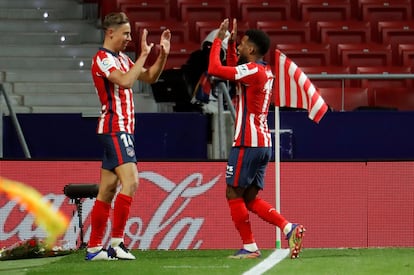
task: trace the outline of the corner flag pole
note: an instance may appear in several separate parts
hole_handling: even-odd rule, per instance
[[[275,204],[276,210],[279,214],[280,212],[280,120],[279,107],[275,105],[275,127],[274,131],[275,139],[274,151],[275,159],[275,194],[276,192],[275,200]],[[280,249],[281,247],[281,233],[280,229],[276,226],[276,249]]]

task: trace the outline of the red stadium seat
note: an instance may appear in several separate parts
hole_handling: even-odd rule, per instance
[[[359,19],[365,21],[375,22],[382,21],[397,21],[412,20],[412,6],[411,0],[391,0],[393,1],[385,0],[358,0],[359,10],[360,10]]]
[[[371,42],[371,35],[370,24],[369,22],[353,21],[318,21],[316,24],[316,28],[317,28],[319,41],[322,43],[326,43],[330,44],[332,54],[331,59],[333,64],[339,64],[337,59],[337,44],[342,43],[367,43]]]
[[[311,21],[311,34],[312,36],[316,35],[316,21],[328,21],[351,20],[351,6],[349,0],[334,0],[330,1],[320,0],[298,0],[298,8],[301,15],[301,21]]]
[[[341,78],[335,79],[315,79],[310,76],[315,75],[319,75],[342,74],[349,74],[350,72],[349,67],[339,66],[312,66],[310,67],[300,67],[305,74],[309,76],[312,82],[316,87],[323,88],[331,88],[335,87],[340,88],[344,86],[349,88],[350,84],[350,79],[339,79]]]
[[[409,43],[414,44],[414,22],[410,21],[379,21],[378,24],[378,29],[379,35],[383,44],[390,44],[393,52],[393,61],[394,65],[401,65],[399,58],[398,47],[399,44],[407,44]]]
[[[400,64],[402,64],[402,66],[414,67],[414,43],[412,44],[400,44],[398,45],[398,49]]]
[[[170,19],[170,4],[168,0],[150,0],[152,1],[144,0],[116,0],[117,4],[117,9],[126,13],[130,20],[132,27],[135,21],[153,21],[166,20]]]
[[[282,21],[291,19],[291,4],[289,0],[267,1],[269,0],[237,0],[238,17],[243,21],[248,21],[252,27],[255,25],[257,21]]]
[[[309,22],[291,21],[258,21],[256,25],[257,28],[262,30],[268,34],[271,40],[271,47],[268,53],[265,57],[265,60],[270,60],[270,64],[274,64],[271,58],[277,43],[291,44],[308,43],[310,40],[310,27]]]
[[[296,65],[300,67],[305,66],[325,66],[330,65],[330,49],[329,45],[316,44],[312,43],[306,44],[276,44],[276,48],[278,49],[293,61]],[[274,64],[274,56],[270,59],[273,60],[270,64]],[[272,49],[273,53],[275,49]]]
[[[361,108],[367,107],[372,105],[372,98],[371,91],[367,88],[341,88],[333,87],[331,88],[319,88],[320,94],[326,103],[335,111],[352,111]]]
[[[394,87],[390,88],[380,87],[373,89],[374,102],[374,106],[378,108],[393,108],[403,111],[414,111],[414,91],[410,88],[402,88],[400,87],[396,88]]]
[[[190,33],[190,39],[195,40],[192,38],[197,36],[195,22],[200,21],[216,21],[217,23],[221,22],[224,18],[230,18],[231,12],[231,5],[229,0],[177,0],[177,3],[179,11],[179,15],[178,19],[182,21],[186,21],[189,23]]]
[[[310,41],[310,26],[309,22],[297,21],[263,21],[261,20],[256,22],[256,27],[262,30],[268,34],[271,39],[273,43],[306,43]]]
[[[373,34],[372,38],[375,40],[380,39],[378,35],[378,29],[377,22],[382,21],[404,21],[411,20],[412,18],[411,0],[391,0],[393,1],[385,0],[358,0],[359,14],[359,20],[371,22],[372,34]]]
[[[351,67],[351,73],[354,72],[356,67],[361,66],[391,66],[392,62],[391,47],[390,45],[386,45],[370,43],[363,43],[361,44],[338,44],[338,60],[340,61],[340,65],[347,66]]]
[[[388,87],[412,87],[412,79],[406,78],[398,78],[396,79],[363,79],[359,82],[361,87],[373,88]],[[385,76],[392,74],[411,74],[411,67],[393,66],[375,66],[373,67],[356,67],[356,74],[381,74]]]
[[[176,68],[181,68],[182,65],[185,64],[191,53],[195,51],[200,49],[200,45],[197,43],[189,42],[185,42],[187,43],[172,43],[171,46],[170,53],[168,57],[167,62],[165,66],[165,69]]]

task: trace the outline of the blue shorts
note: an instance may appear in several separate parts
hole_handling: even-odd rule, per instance
[[[135,151],[135,145],[134,136],[125,132],[116,132],[118,133],[103,134],[99,134],[98,137],[103,145],[104,149],[104,154],[102,162],[102,169],[113,170],[120,165],[125,163],[132,162],[136,163],[137,161]]]
[[[227,165],[226,174],[226,184],[236,187],[246,188],[251,185],[255,185],[262,189],[264,188],[264,181],[265,171],[272,154],[272,147],[232,147],[230,153]]]

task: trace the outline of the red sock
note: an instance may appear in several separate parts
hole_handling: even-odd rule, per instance
[[[251,228],[251,225],[249,219],[249,214],[243,199],[239,198],[235,199],[228,200],[228,204],[230,208],[231,216],[236,228],[238,231],[243,242],[243,244],[250,244],[255,242]]]
[[[119,193],[115,201],[114,208],[113,222],[112,231],[112,237],[117,238],[123,238],[125,226],[129,216],[130,208],[132,201],[132,197]]]
[[[284,227],[288,224],[288,222],[281,214],[276,211],[276,209],[267,202],[260,198],[256,198],[247,205],[247,208],[251,211],[259,216],[259,217],[273,225],[277,226],[283,231]]]
[[[111,206],[108,204],[102,201],[96,200],[93,207],[91,214],[91,233],[88,245],[88,247],[93,247],[102,246],[102,241],[107,224],[108,219]]]

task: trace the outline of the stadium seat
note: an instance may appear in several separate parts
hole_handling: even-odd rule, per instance
[[[314,75],[320,75],[343,74],[349,74],[350,72],[349,67],[341,66],[313,66],[309,67],[300,67],[305,74],[308,75],[314,85],[320,88],[331,88],[335,87],[339,88],[343,87],[350,87],[350,79],[342,79],[338,78],[332,79],[322,79],[318,78],[316,79],[311,76]]]
[[[337,44],[342,43],[367,43],[371,42],[371,35],[370,24],[369,22],[353,21],[318,21],[316,24],[318,35],[319,42],[324,43],[330,44],[331,50],[331,60],[333,64],[339,64],[337,59]]]
[[[255,26],[257,21],[283,21],[291,19],[291,4],[289,0],[267,1],[269,0],[237,0],[238,17],[243,21],[248,21],[251,26]]]
[[[312,36],[316,35],[316,21],[328,21],[351,20],[351,9],[350,0],[334,0],[330,1],[320,0],[298,0],[298,7],[301,17],[300,19],[303,21],[309,21],[311,24],[311,34]]]
[[[155,21],[166,20],[171,19],[170,14],[170,4],[168,0],[150,0],[152,1],[144,0],[116,0],[117,4],[117,9],[126,13],[130,20],[132,27],[136,21]]]
[[[399,58],[398,45],[401,44],[407,44],[409,43],[414,44],[414,22],[410,21],[379,21],[378,24],[378,30],[381,41],[384,44],[390,44],[392,49],[393,55],[393,65],[401,65]]]
[[[354,83],[360,82],[358,86],[370,88],[389,87],[412,87],[412,79],[407,78],[387,79],[379,79],[375,78],[375,79],[370,78],[368,79],[363,79],[359,81]],[[395,66],[375,66],[371,67],[356,67],[356,74],[380,74],[385,76],[392,74],[411,74],[411,67]]]
[[[377,22],[382,21],[404,21],[411,20],[412,18],[411,0],[395,0],[391,1],[387,0],[358,0],[359,20],[371,22],[372,36],[372,40],[379,40],[380,38],[378,35],[378,27]]]
[[[398,47],[398,51],[400,63],[403,66],[414,67],[414,43],[412,44],[399,44]]]
[[[290,43],[306,43],[310,41],[310,26],[309,22],[297,21],[263,21],[261,20],[256,22],[256,28],[260,29],[267,33],[271,39],[273,43],[283,43],[287,44]]]
[[[164,69],[180,68],[186,62],[189,57],[190,54],[195,51],[200,49],[200,45],[198,43],[190,42],[187,42],[183,43],[172,43],[171,46],[170,53],[168,57],[167,62]]]
[[[300,67],[305,66],[325,66],[330,65],[330,49],[329,45],[325,45],[313,43],[306,44],[276,44],[276,48],[278,49],[293,61],[296,65]],[[274,64],[274,60],[269,63]],[[274,52],[275,48],[271,50]],[[275,58],[272,56],[271,60]]]
[[[411,0],[391,0],[393,1],[385,0],[358,0],[359,10],[360,10],[359,19],[365,21],[375,22],[382,21],[403,21],[412,19],[412,6]]]
[[[402,111],[414,111],[414,91],[410,88],[401,88],[403,87],[394,88],[396,87],[390,88],[379,87],[374,89],[373,88],[374,107],[379,108],[387,108],[396,109]]]
[[[349,66],[351,70],[351,74],[355,72],[355,68],[359,66],[391,66],[392,62],[391,47],[390,45],[386,45],[371,43],[362,43],[360,44],[338,44],[338,60],[340,61],[340,65]]]
[[[176,19],[183,21],[187,21],[189,25],[190,40],[192,37],[196,37],[196,31],[195,22],[200,21],[216,21],[217,23],[221,22],[225,18],[230,18],[231,12],[231,5],[229,0],[177,0],[177,3],[179,11],[179,17]]]
[[[216,21],[196,21],[195,24],[196,34],[193,36],[189,38],[197,43],[201,43],[208,34],[213,30],[218,28],[220,22],[215,20]],[[239,40],[243,36],[245,31],[250,28],[250,27],[248,22],[238,21],[237,24],[238,30],[237,35]]]
[[[268,53],[265,57],[265,60],[270,60],[271,65],[274,62],[269,59],[273,54],[275,48],[277,43],[291,44],[308,43],[310,40],[310,27],[309,22],[293,21],[289,21],[259,21],[256,23],[256,27],[266,32],[269,36],[271,40],[271,47]]]
[[[189,28],[187,22],[183,22],[171,20],[161,21],[139,21],[135,22],[134,31],[134,35],[140,38],[142,30],[147,28],[148,32],[147,41],[155,44],[159,43],[160,37],[163,31],[167,29],[171,31],[172,36],[171,37],[171,43],[183,43],[189,41]]]
[[[371,91],[367,88],[344,88],[332,87],[330,88],[319,88],[320,94],[327,104],[335,111],[353,111],[360,108],[364,108],[372,105],[372,96]]]

